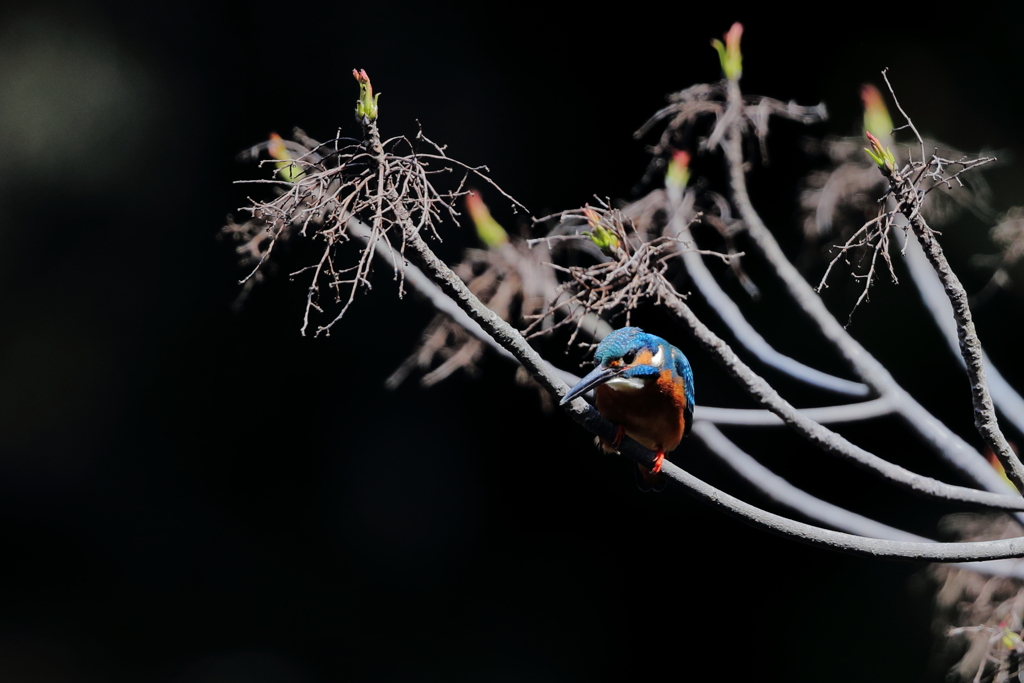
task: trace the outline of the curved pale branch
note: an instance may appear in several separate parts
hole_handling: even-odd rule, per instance
[[[858,535],[900,541],[931,542],[935,541],[881,523],[819,499],[794,486],[765,467],[737,446],[713,425],[705,421],[695,422],[692,434],[706,445],[710,453],[724,462],[738,475],[773,500],[811,519],[837,529]],[[1024,578],[1024,564],[1018,561],[996,560],[985,562],[967,563],[963,566],[985,574]]]
[[[891,414],[893,410],[891,403],[886,397],[857,403],[820,407],[799,409],[800,413],[810,420],[819,424],[833,424],[866,420]],[[775,413],[768,410],[724,408],[698,405],[695,409],[695,419],[721,425],[754,426],[785,426],[784,420]]]
[[[765,364],[807,384],[831,391],[851,396],[866,397],[871,392],[865,384],[830,375],[802,363],[779,352],[770,345],[745,318],[737,305],[725,292],[703,262],[702,255],[696,250],[687,249],[680,253],[687,271],[696,286],[713,310],[729,328],[738,341]],[[694,242],[688,223],[679,208],[681,202],[673,202],[675,208],[668,229],[672,235],[690,243]]]
[[[850,554],[877,558],[942,562],[959,562],[1024,557],[1024,538],[1018,538],[994,541],[955,543],[936,543],[887,540],[863,537],[824,529],[792,520],[757,508],[713,487],[666,460],[662,470],[673,481],[682,485],[693,495],[752,526],[811,545]]]
[[[702,441],[711,453],[728,465],[735,473],[775,501],[810,518],[834,528],[863,536],[893,540],[921,542],[931,542],[931,540],[875,521],[817,498],[794,486],[764,466],[730,440],[712,423],[697,420],[692,430],[692,435]]]

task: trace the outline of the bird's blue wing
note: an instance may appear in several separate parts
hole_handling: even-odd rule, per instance
[[[692,419],[695,401],[692,370],[688,360],[683,352],[673,346],[672,349],[672,357],[675,373],[683,378],[685,397],[686,395],[685,419],[684,436],[689,433],[692,425]]]

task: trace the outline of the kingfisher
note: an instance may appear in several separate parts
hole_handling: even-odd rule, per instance
[[[563,405],[591,389],[595,389],[595,405],[600,414],[619,428],[613,443],[600,440],[601,448],[616,453],[623,436],[627,435],[656,454],[654,466],[650,469],[638,464],[637,483],[642,490],[661,490],[665,487],[664,477],[658,476],[667,453],[674,450],[691,428],[694,403],[693,377],[690,364],[683,352],[662,338],[645,332],[638,327],[625,327],[613,331],[598,344],[595,353],[596,367],[576,384],[559,402]]]

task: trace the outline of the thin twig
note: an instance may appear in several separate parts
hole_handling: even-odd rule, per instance
[[[914,244],[906,250],[906,263],[912,279],[919,291],[922,301],[932,317],[954,355],[960,363],[965,364],[960,351],[956,325],[951,304],[933,270],[918,245]],[[1012,423],[1019,433],[1024,434],[1024,400],[992,363],[982,349],[982,356],[987,375],[988,383],[996,408]]]

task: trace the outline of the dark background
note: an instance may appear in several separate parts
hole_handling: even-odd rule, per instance
[[[551,3],[340,3],[253,3],[230,10],[216,3],[100,3],[4,5],[0,37],[0,680],[30,683],[112,681],[224,682],[645,680],[668,677],[803,681],[942,680],[941,640],[931,632],[933,587],[923,566],[847,558],[757,532],[677,492],[641,495],[624,460],[600,454],[563,414],[542,412],[534,392],[514,386],[511,366],[488,357],[475,378],[459,375],[428,392],[412,381],[389,393],[382,382],[411,350],[432,313],[412,295],[399,302],[389,273],[381,273],[331,338],[299,336],[305,284],[278,274],[235,313],[240,271],[218,228],[256,189],[231,183],[259,172],[235,159],[248,146],[298,124],[316,138],[355,133],[353,67],[366,68],[379,92],[384,135],[425,132],[466,163],[490,165],[494,178],[538,216],[603,197],[632,198],[648,158],[631,134],[674,90],[720,77],[710,39],[742,20],[745,91],[829,106],[832,120],[807,132],[784,122],[771,142],[772,164],[751,176],[755,199],[790,252],[800,251],[794,187],[807,165],[796,144],[800,135],[852,134],[859,124],[859,87],[889,66],[899,95],[922,131],[964,149],[990,148],[1009,163],[990,172],[997,212],[1021,202],[1020,12],[971,2],[970,12],[898,7],[637,3],[564,12]],[[885,284],[851,328],[929,408],[974,443],[967,387],[907,285]],[[820,495],[920,533],[933,533],[940,509],[833,462],[787,433],[732,433],[766,463]],[[845,373],[780,295],[772,274],[754,260],[749,267],[767,296],[747,310],[772,342],[822,368]],[[1021,302],[1011,291],[978,307],[979,329],[995,362],[1012,382],[1024,387],[1019,348]],[[845,427],[842,432],[917,471],[956,480],[894,422],[883,421]],[[694,363],[698,403],[748,406],[684,331],[648,311],[643,324],[681,345]],[[991,252],[984,221],[969,219],[944,237],[970,290],[979,290],[987,275],[967,262],[972,253]],[[770,505],[689,442],[675,456],[694,472],[755,503]],[[441,251],[450,258],[474,243],[470,231],[451,229]],[[833,401],[781,380],[779,385],[801,406]],[[856,292],[853,286],[832,288],[829,303],[844,317]],[[496,216],[516,231],[528,223],[490,195]],[[719,174],[717,156],[696,161],[695,173]],[[581,358],[549,356],[571,370]]]

